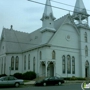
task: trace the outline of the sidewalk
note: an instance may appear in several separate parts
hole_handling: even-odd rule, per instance
[[[24,85],[34,85],[36,81],[28,81],[30,82],[25,82]]]
[[[84,80],[77,80],[73,81],[65,81],[65,83],[82,83],[86,81]]]

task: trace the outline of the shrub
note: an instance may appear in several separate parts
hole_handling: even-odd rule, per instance
[[[22,79],[22,73],[15,73],[13,76],[19,79]]]
[[[64,80],[70,80],[70,77],[65,77]]]
[[[76,77],[72,76],[74,77],[65,77],[64,80],[85,80],[85,78],[80,77]]]
[[[23,74],[23,79],[26,80],[31,80],[36,78],[36,73],[32,71],[30,71]]]
[[[0,77],[4,76],[8,76],[5,74],[1,74]]]
[[[86,80],[86,78],[77,77],[79,78],[76,79],[81,80]]]

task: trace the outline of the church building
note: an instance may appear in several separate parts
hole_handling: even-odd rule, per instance
[[[76,2],[73,13],[71,16],[70,13],[65,15],[64,16],[57,19],[54,17],[52,9],[50,0],[46,0],[46,4],[45,7],[44,12],[41,19],[42,23],[42,26],[38,29],[35,31],[31,33],[27,33],[14,30],[11,24],[11,29],[3,28],[1,36],[0,45],[0,74],[2,74],[13,75],[13,74],[18,72],[20,73],[24,73],[28,71],[33,71],[38,75],[36,76],[44,77],[44,76],[48,77],[52,76],[71,77],[73,76],[78,77],[89,77],[90,75],[90,33],[90,29],[88,21],[89,14],[88,14],[86,9],[82,0],[76,0]]]

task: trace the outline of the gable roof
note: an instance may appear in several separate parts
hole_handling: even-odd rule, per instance
[[[29,34],[29,33],[22,32],[8,29],[4,28],[3,27],[4,36],[4,40],[3,41],[5,42],[6,48],[6,53],[21,53],[26,50],[33,47],[37,46],[41,41],[41,36],[40,29],[37,30]]]
[[[69,23],[65,21],[69,18],[70,22],[72,17],[70,14],[68,14],[64,15],[61,19],[60,17],[59,19],[55,21],[55,27],[57,31],[55,33],[51,39],[49,40],[48,45],[49,43],[54,37],[58,32],[58,29],[64,24],[68,23],[69,24]],[[79,34],[77,26],[73,23],[70,24],[70,25],[74,26],[78,34]]]
[[[41,42],[42,38],[42,33],[40,32],[42,28],[43,27],[40,28],[37,30],[31,33],[27,33],[14,30],[12,30],[4,28],[3,29],[2,38],[4,35],[4,39],[1,41],[4,41],[6,45],[6,53],[20,53],[25,52],[32,49],[36,48],[36,47],[44,45],[44,44],[41,43],[42,41]],[[55,27],[56,31],[57,30],[49,40],[47,43],[48,46],[50,41],[54,36],[56,32],[57,33],[58,30],[68,17],[69,15],[70,17],[70,14],[66,14],[68,15],[65,15],[62,17],[54,21]]]
[[[55,29],[58,30],[58,29],[62,24],[69,15],[70,14],[67,14],[65,15],[60,18],[56,20],[55,19],[54,26],[55,24]]]

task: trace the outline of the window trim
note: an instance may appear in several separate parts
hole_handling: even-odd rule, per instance
[[[15,70],[18,70],[19,68],[19,58],[20,57],[16,56],[15,63]]]
[[[56,53],[53,49],[52,54],[52,59],[56,59]]]
[[[62,58],[62,73],[65,74],[66,72],[66,64],[65,55],[63,55]]]
[[[14,64],[15,64],[14,60],[14,56],[12,56],[11,59],[11,70],[14,70]]]

